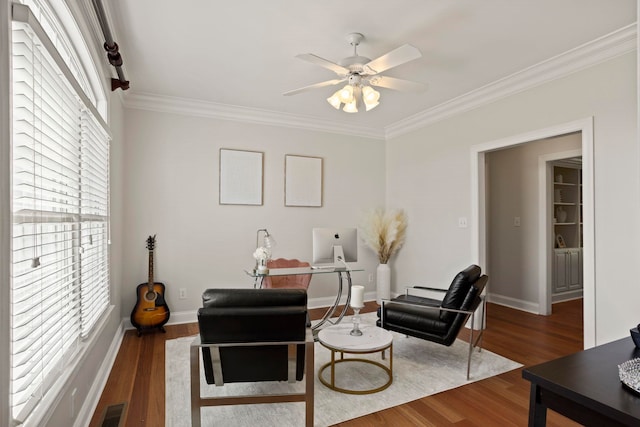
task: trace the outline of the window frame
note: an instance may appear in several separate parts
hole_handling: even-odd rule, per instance
[[[78,345],[65,359],[65,363],[53,384],[44,395],[37,402],[34,409],[29,411],[27,417],[31,420],[44,418],[48,409],[53,405],[60,394],[68,384],[87,352],[96,341],[98,335],[97,331],[101,331],[113,308],[110,301],[109,254],[109,240],[104,245],[106,252],[106,292],[109,299],[99,319],[95,321],[89,331],[81,331],[79,336]],[[70,83],[79,99],[100,128],[106,132],[107,141],[111,140],[110,132],[104,117],[106,113],[106,98],[104,93],[94,94],[93,98],[103,111],[99,111],[91,98],[87,96],[82,87],[77,81],[73,73],[66,65],[63,58],[58,54],[54,44],[48,36],[28,6],[15,3],[12,6],[12,17],[11,22],[15,21],[24,23],[32,29],[61,70],[66,80]],[[105,216],[97,215],[98,219],[106,224],[106,239],[109,235],[110,214],[109,152],[109,141],[107,143],[106,171],[107,175],[106,194],[107,199],[106,204],[107,208]],[[89,69],[98,74],[92,60],[89,68],[83,64],[92,57],[85,56],[77,59],[83,66],[84,70]],[[9,69],[12,70],[13,45],[9,44]],[[84,86],[95,92],[96,75],[89,79],[94,82]],[[9,253],[12,253],[13,231],[8,235],[10,247]],[[13,95],[8,108],[13,111]],[[9,155],[9,162],[13,168],[13,156]],[[13,217],[13,206],[9,208],[10,217]],[[13,220],[10,219],[10,229],[13,230]],[[9,79],[9,86],[13,86],[13,79]],[[14,144],[11,138],[10,150]],[[13,130],[9,133],[13,139]],[[13,205],[13,196],[11,196],[11,205]],[[89,216],[96,220],[96,215]],[[10,406],[10,417],[13,412]],[[12,118],[11,127],[15,123]],[[75,29],[81,35],[76,25]],[[11,272],[12,260],[9,266]],[[84,222],[79,221],[81,227]]]

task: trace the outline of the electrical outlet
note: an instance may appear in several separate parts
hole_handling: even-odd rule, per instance
[[[514,226],[516,227],[520,227],[521,225],[521,218],[519,217],[514,217]]]
[[[368,283],[373,283],[373,273],[370,273],[368,276]]]
[[[179,299],[186,299],[187,297],[187,292],[186,288],[180,288],[179,291]]]

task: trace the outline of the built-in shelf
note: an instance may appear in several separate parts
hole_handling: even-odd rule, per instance
[[[582,288],[582,176],[580,166],[576,164],[559,162],[553,166],[554,181],[553,186],[553,205],[554,259],[553,292],[558,293],[568,292]]]

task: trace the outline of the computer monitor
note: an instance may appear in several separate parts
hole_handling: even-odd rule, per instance
[[[337,267],[344,266],[344,262],[357,262],[357,228],[314,228],[312,232],[313,248],[313,265],[331,264]],[[342,261],[337,258],[342,256]]]

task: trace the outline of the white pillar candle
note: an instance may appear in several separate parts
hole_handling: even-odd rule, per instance
[[[351,287],[351,300],[350,305],[355,308],[360,308],[364,307],[363,296],[364,298],[364,286],[358,285],[356,285]]]

